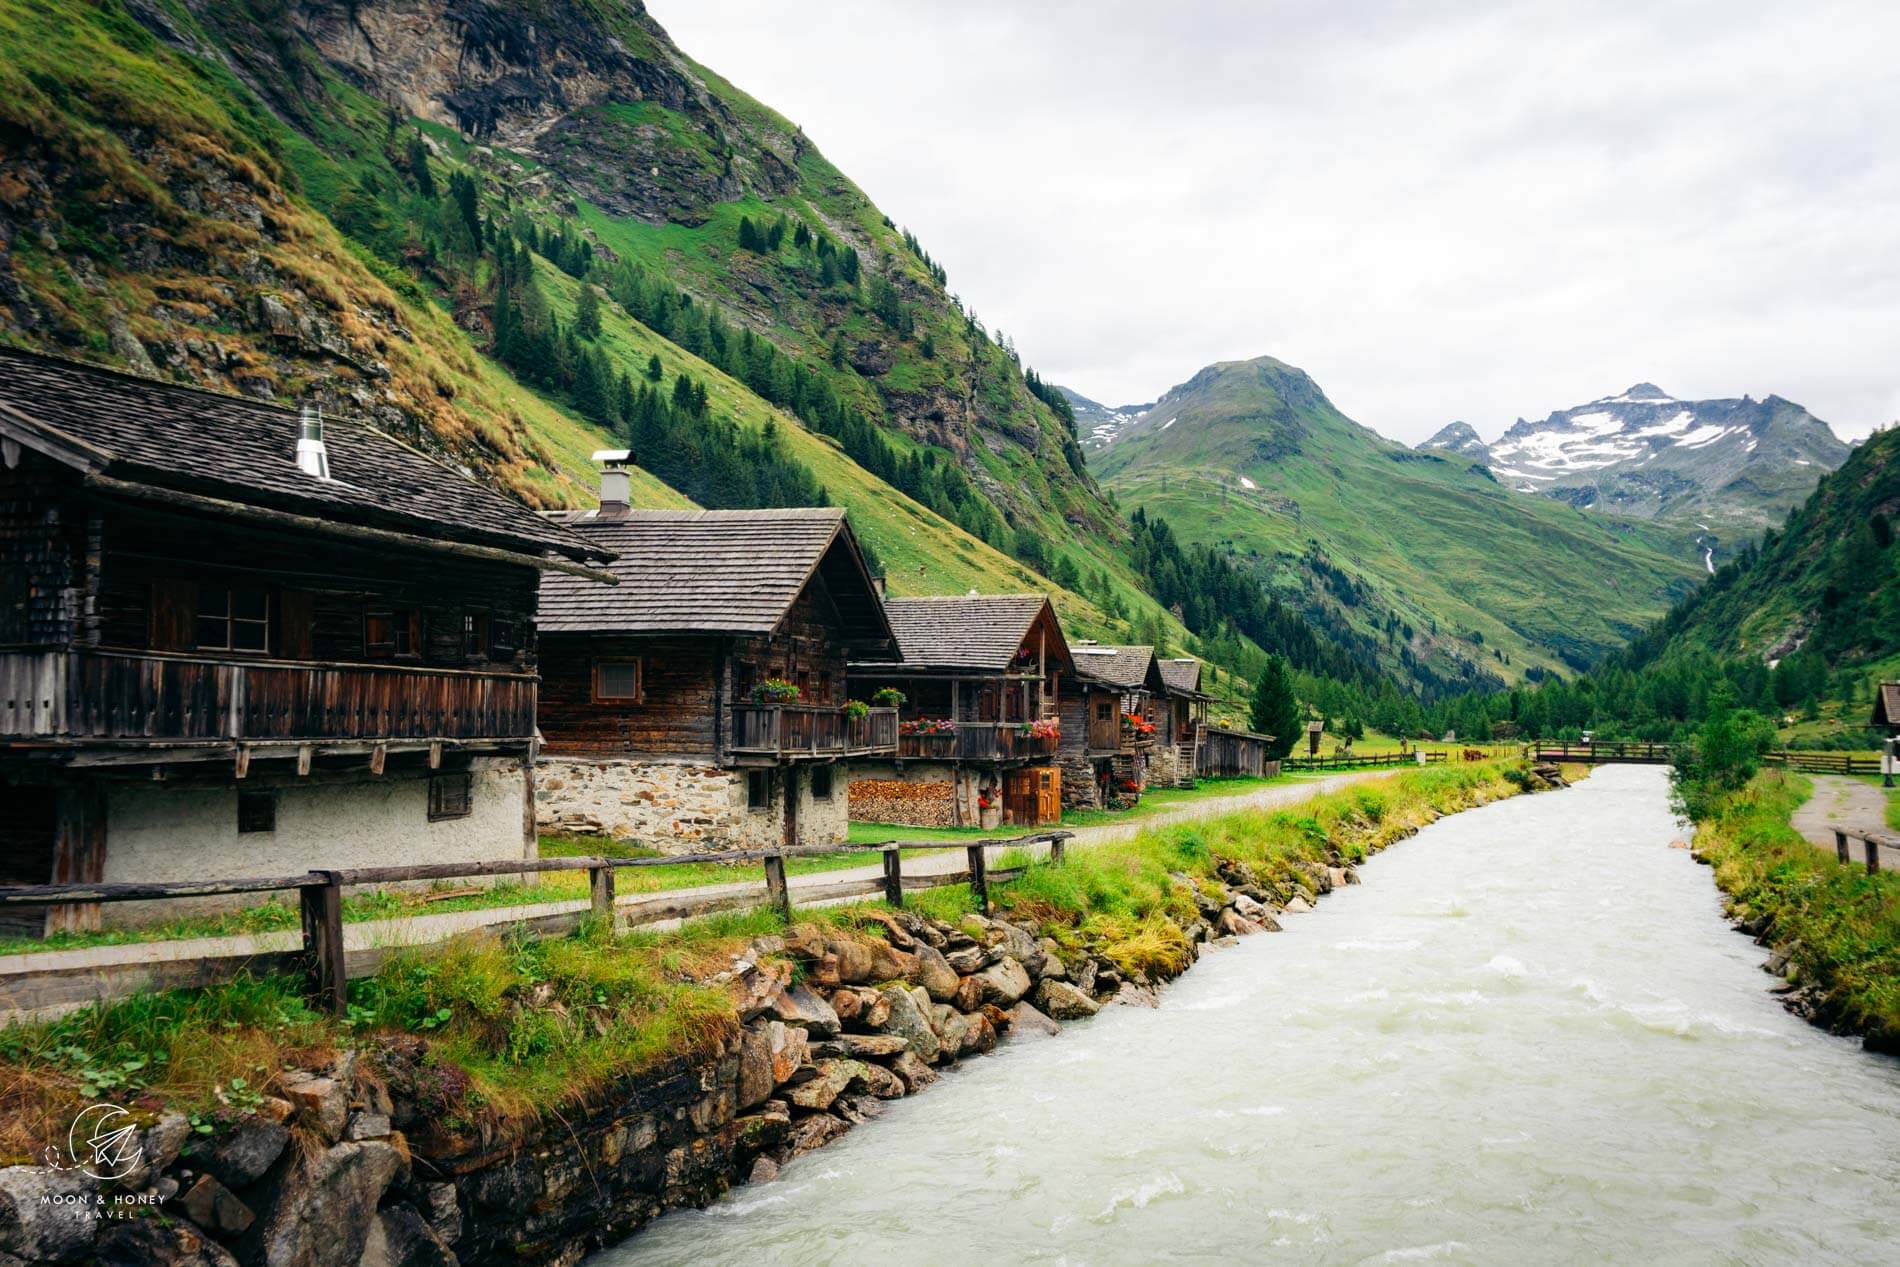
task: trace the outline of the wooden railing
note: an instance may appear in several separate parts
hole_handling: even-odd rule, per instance
[[[1881,774],[1881,759],[1877,757],[1862,757],[1844,753],[1803,751],[1783,751],[1766,754],[1765,762],[1801,772],[1844,775]]]
[[[1426,751],[1422,760],[1416,751],[1360,755],[1346,754],[1312,757],[1287,757],[1282,764],[1284,769],[1290,771],[1303,770],[1380,768],[1443,763],[1449,759],[1445,751]]]
[[[1054,736],[1038,737],[1027,732],[1027,723],[1007,722],[957,722],[953,731],[900,734],[896,753],[900,758],[974,762],[1047,759],[1055,756],[1060,739]]]
[[[87,649],[0,650],[0,737],[57,741],[169,740],[214,742],[287,740],[531,738],[534,732],[538,678],[531,674],[350,663],[218,658],[203,655]]]
[[[1600,742],[1586,743],[1538,740],[1526,745],[1529,755],[1539,761],[1602,763],[1668,764],[1673,760],[1677,745],[1666,743],[1631,742]]]
[[[842,707],[834,705],[770,704],[736,704],[732,711],[732,750],[737,754],[783,757],[806,756],[836,756],[848,753],[893,752],[897,745],[895,709],[874,709],[860,722],[848,724]]]
[[[1900,850],[1900,836],[1890,833],[1851,831],[1837,828],[1833,830],[1839,862],[1844,865],[1851,864],[1849,840],[1859,840],[1862,845],[1865,870],[1871,875],[1881,869],[1881,849],[1892,851]]]
[[[287,956],[248,955],[165,959],[172,980],[197,986],[278,967],[301,971],[314,1004],[339,1015],[345,1014],[347,980],[373,973],[384,951],[346,953],[342,912],[343,889],[353,887],[584,870],[589,874],[589,915],[630,924],[678,919],[753,904],[727,894],[699,892],[658,903],[640,918],[616,908],[615,875],[618,869],[715,863],[763,862],[766,900],[789,919],[792,905],[785,866],[787,858],[857,851],[882,855],[882,877],[816,887],[808,894],[822,901],[861,896],[881,896],[893,906],[903,907],[905,892],[968,883],[980,911],[989,912],[989,885],[1021,875],[1021,869],[990,870],[990,849],[1048,844],[1050,861],[1061,864],[1070,831],[1051,831],[1016,838],[973,841],[966,844],[967,870],[903,877],[902,851],[945,849],[943,842],[909,842],[723,851],[666,856],[545,858],[314,871],[292,876],[201,881],[0,886],[0,912],[61,905],[181,899],[297,891],[301,902],[302,950]],[[133,992],[150,979],[145,969],[118,980],[90,965],[50,973],[78,984],[99,1001]],[[31,1001],[11,996],[0,983],[0,1014],[32,1011]],[[552,932],[574,927],[575,917],[556,914],[538,930]],[[512,909],[510,923],[537,930]],[[42,970],[31,975],[43,983],[49,974]]]

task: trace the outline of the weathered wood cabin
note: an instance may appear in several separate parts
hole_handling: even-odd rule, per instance
[[[1083,640],[1072,645],[1078,689],[1074,703],[1063,710],[1064,739],[1059,753],[1064,777],[1065,805],[1077,807],[1104,807],[1134,803],[1148,783],[1150,759],[1162,727],[1156,702],[1166,691],[1152,646],[1106,646]]]
[[[1201,690],[1203,666],[1198,659],[1184,657],[1157,660],[1164,691],[1163,696],[1155,702],[1157,715],[1165,721],[1157,726],[1157,741],[1151,764],[1151,775],[1155,782],[1185,788],[1193,788],[1197,774],[1201,734],[1205,727],[1209,696]]]
[[[856,820],[923,826],[1039,824],[1058,820],[1061,808],[1060,774],[1054,763],[1060,732],[1058,709],[1063,680],[1073,676],[1073,660],[1053,607],[1044,595],[918,597],[889,600],[885,607],[900,650],[898,663],[852,665],[853,692],[870,701],[880,689],[901,694],[898,746],[892,760],[857,765],[851,788],[851,815]]]
[[[131,376],[96,366],[0,350],[0,831],[0,883],[141,882],[279,875],[404,861],[491,860],[533,853],[530,768],[537,690],[534,631],[538,574],[547,567],[585,571],[608,551],[361,423]],[[12,920],[13,933],[97,926],[99,907],[74,907]],[[146,918],[159,910],[119,904],[114,917]]]
[[[1900,682],[1882,682],[1876,688],[1871,723],[1876,729],[1884,729],[1887,736],[1882,765],[1884,786],[1893,786],[1893,777],[1896,767],[1900,765]]]
[[[895,643],[874,581],[842,509],[646,511],[628,509],[618,467],[628,455],[610,454],[601,510],[561,516],[579,534],[620,557],[612,566],[618,586],[562,575],[547,576],[541,590],[542,694],[538,814],[544,828],[628,837],[664,849],[837,843],[845,837],[851,762],[896,752],[897,711],[848,707],[847,663],[895,656]]]
[[[1197,773],[1204,777],[1274,777],[1280,772],[1280,761],[1266,756],[1274,738],[1252,732],[1216,726],[1204,728],[1197,757]]]

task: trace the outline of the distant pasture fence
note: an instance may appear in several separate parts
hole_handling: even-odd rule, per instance
[[[1333,756],[1289,757],[1282,760],[1282,769],[1289,772],[1300,771],[1367,769],[1446,763],[1450,754],[1441,750],[1423,751],[1422,759],[1419,752],[1396,752],[1364,755],[1342,754]]]
[[[990,910],[990,885],[1020,877],[1024,868],[992,869],[987,859],[989,850],[1047,844],[1051,861],[1060,864],[1072,832],[1053,830],[1009,839],[986,839],[964,843],[968,866],[958,871],[903,875],[902,854],[907,850],[943,850],[958,845],[926,841],[722,851],[637,858],[569,857],[320,870],[292,876],[169,882],[0,886],[0,910],[66,905],[236,896],[294,891],[300,896],[301,949],[247,954],[160,955],[121,965],[86,964],[11,972],[0,956],[0,1020],[155,990],[210,986],[245,974],[301,974],[313,1005],[336,1015],[345,1014],[347,980],[372,975],[396,948],[385,946],[346,948],[342,907],[343,889],[364,886],[577,871],[589,873],[588,908],[493,921],[548,936],[573,930],[585,918],[598,917],[638,926],[758,905],[756,889],[725,888],[716,892],[643,895],[627,905],[616,904],[615,875],[623,869],[708,863],[762,862],[766,902],[790,918],[793,898],[786,870],[787,859],[852,852],[881,855],[881,875],[799,886],[801,901],[817,905],[860,896],[880,896],[894,906],[903,907],[906,893],[968,883],[981,910]],[[439,938],[407,944],[407,948],[440,946],[465,928]],[[131,946],[164,947],[166,942],[145,942]]]

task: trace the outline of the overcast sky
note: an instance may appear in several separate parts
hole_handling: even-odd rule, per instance
[[[1460,417],[1490,440],[1519,415],[1536,417],[1650,380],[1681,398],[1777,394],[1802,403],[1852,439],[1900,414],[1900,3],[1296,3],[830,0],[805,7],[751,0],[649,0],[649,8],[688,53],[802,125],[818,146],[948,268],[951,287],[1046,376],[1110,405],[1147,401],[1211,361],[1271,354],[1308,370],[1347,414],[1411,442]]]

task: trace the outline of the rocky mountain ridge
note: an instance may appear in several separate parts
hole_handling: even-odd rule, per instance
[[[1067,387],[1057,386],[1057,390],[1067,399],[1075,416],[1081,445],[1086,452],[1107,447],[1124,431],[1154,407],[1154,402],[1111,407],[1099,403]]]
[[[1779,520],[1811,491],[1822,475],[1839,467],[1850,450],[1826,424],[1798,405],[1776,396],[1684,401],[1645,381],[1621,392],[1532,421],[1520,418],[1495,442],[1486,445],[1468,425],[1452,424],[1418,447],[1423,451],[1451,452],[1483,461],[1502,484],[1519,492],[1554,498],[1580,508],[1629,517],[1693,522],[1708,547],[1720,533],[1739,543]]]

